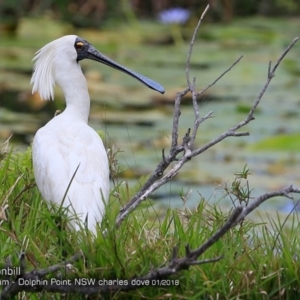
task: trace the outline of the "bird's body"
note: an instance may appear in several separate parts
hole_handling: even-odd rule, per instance
[[[90,101],[86,81],[78,61],[84,58],[90,58],[111,66],[131,75],[152,88],[163,92],[163,88],[158,84],[143,76],[117,64],[104,56],[87,42],[73,35],[69,35],[56,40],[48,44],[37,52],[35,67],[31,82],[33,86],[33,92],[38,91],[43,100],[53,99],[53,88],[56,83],[63,89],[66,102],[66,109],[60,114],[52,119],[36,133],[32,146],[32,153],[34,172],[37,185],[43,197],[46,201],[60,205],[62,202],[65,207],[69,207],[70,214],[75,214],[83,221],[87,220],[87,227],[96,233],[96,224],[101,221],[105,211],[105,202],[109,195],[109,168],[107,155],[101,139],[94,129],[88,126],[88,119],[90,108]],[[75,221],[74,226],[79,228]]]
[[[97,133],[85,123],[68,116],[63,113],[55,117],[37,132],[33,142],[32,149],[35,178],[38,186],[44,199],[50,202],[60,205],[63,199],[68,187],[71,182],[67,195],[64,201],[64,206],[68,206],[71,214],[75,212],[83,222],[88,215],[87,222],[88,228],[95,230],[96,221],[101,221],[104,210],[104,205],[103,200],[108,199],[109,187],[109,170],[106,152],[101,139]]]

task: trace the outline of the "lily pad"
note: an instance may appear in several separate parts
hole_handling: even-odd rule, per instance
[[[300,150],[300,133],[295,133],[293,134],[284,134],[267,138],[253,144],[249,147],[251,150],[258,151],[286,151],[299,152]]]

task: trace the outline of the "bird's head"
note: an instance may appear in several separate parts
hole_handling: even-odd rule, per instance
[[[58,74],[65,76],[68,76],[68,72],[72,72],[72,64],[78,66],[78,61],[85,59],[90,59],[107,65],[123,72],[137,79],[150,88],[164,94],[164,89],[161,85],[154,81],[117,63],[105,56],[96,49],[87,41],[75,35],[67,35],[53,41],[46,45],[37,52],[33,60],[35,61],[34,72],[31,79],[31,84],[33,84],[32,92],[39,92],[40,96],[43,100],[48,100],[53,99],[53,89],[57,80]]]

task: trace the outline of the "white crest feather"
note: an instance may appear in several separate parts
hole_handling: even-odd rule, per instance
[[[56,60],[57,56],[61,54],[61,49],[64,45],[63,45],[67,40],[71,44],[75,42],[76,36],[74,35],[69,35],[55,40],[49,43],[35,53],[35,57],[32,59],[35,61],[34,70],[30,83],[33,84],[32,93],[38,92],[42,100],[53,100],[54,98],[55,75],[54,72],[54,61]],[[56,51],[59,49],[60,51]]]

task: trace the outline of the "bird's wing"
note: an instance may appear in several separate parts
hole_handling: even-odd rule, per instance
[[[62,127],[56,127],[54,122],[50,122],[38,131],[34,139],[33,146],[33,162],[36,181],[39,189],[44,198],[48,201],[61,204],[63,197],[72,178],[78,166],[78,169],[72,182],[63,205],[71,205],[75,212],[83,219],[88,215],[89,228],[93,220],[101,221],[104,208],[102,196],[107,200],[109,191],[109,167],[106,152],[101,139],[95,131],[87,125],[83,124],[68,124]]]

